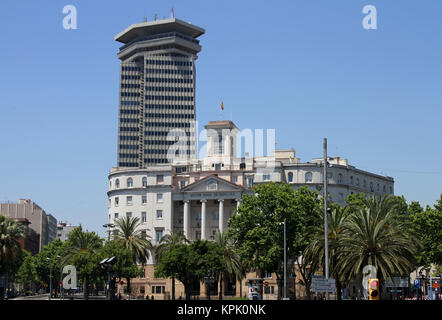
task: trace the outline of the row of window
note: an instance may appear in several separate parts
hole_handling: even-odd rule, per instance
[[[195,115],[191,114],[184,114],[170,113],[172,114],[164,113],[146,113],[145,115],[146,117],[157,118],[176,118],[193,119]]]
[[[144,163],[149,164],[155,164],[162,163],[160,164],[169,163],[168,159],[152,159],[148,158],[150,159],[144,159]]]
[[[133,159],[137,159],[138,157],[138,155],[136,154],[123,153],[119,153],[119,158]]]
[[[160,109],[179,110],[193,110],[195,106],[191,105],[176,105],[172,104],[168,105],[160,104],[146,104],[146,109],[152,108],[153,109]]]
[[[138,110],[131,110],[121,109],[120,112],[121,115],[137,115],[141,112]]]
[[[131,188],[134,186],[133,183],[133,178],[130,177],[126,179],[126,186],[127,188]],[[162,184],[164,181],[164,175],[157,175],[156,178],[156,184]],[[142,185],[143,187],[147,187],[147,177],[143,177],[142,180]],[[115,188],[118,189],[120,188],[120,180],[117,178],[115,181]],[[158,199],[162,200],[162,195],[163,194],[159,193],[157,195],[157,201]],[[112,188],[112,181],[110,181],[109,184],[110,188]]]
[[[192,142],[188,141],[173,141],[155,140],[146,140],[145,139],[144,144],[157,145],[186,145],[190,146]]]
[[[166,155],[168,154],[168,150],[160,149],[154,150],[156,149],[147,149],[149,150],[144,150],[144,154],[161,154]],[[190,150],[185,150],[187,155],[194,154],[195,152],[196,151]],[[176,155],[183,154],[184,154],[183,152],[184,150],[176,150],[175,153]]]
[[[138,123],[139,121],[139,119],[135,118],[120,118],[120,123]]]
[[[138,167],[138,163],[130,162],[118,162],[118,166],[123,167]]]
[[[192,66],[192,62],[188,61],[184,61],[168,60],[148,60],[150,59],[146,60],[146,64],[153,65],[160,65],[171,66],[169,65],[176,66]]]
[[[147,122],[146,121],[145,126],[156,127],[165,127],[184,128],[188,128],[190,127],[190,123],[184,122],[183,123],[177,122]]]
[[[140,67],[132,66],[122,66],[122,69],[120,70],[125,71],[140,71],[141,69]]]
[[[174,83],[189,84],[193,83],[193,79],[191,78],[178,78],[180,79],[172,78],[163,78],[151,77],[147,77],[146,80],[148,82],[167,83]]]
[[[139,128],[137,127],[120,127],[120,131],[123,132],[138,132],[139,130]]]
[[[184,70],[180,69],[158,69],[152,68],[154,69],[146,69],[146,73],[161,74],[173,74],[188,75],[192,75],[194,71],[185,69]]]
[[[130,105],[133,106],[139,106],[140,102],[138,101],[132,101],[122,100],[121,103],[121,105],[126,106]]]
[[[184,132],[180,130],[176,131],[176,133],[173,129],[172,131],[145,131],[145,136],[167,136],[172,133],[173,133],[174,136],[184,136],[184,134],[187,136],[192,136],[194,135],[193,132]]]
[[[121,86],[121,88],[140,88],[140,85],[135,83],[122,83]]]
[[[185,87],[162,87],[152,86],[148,86],[147,85],[146,90],[150,91],[159,92],[165,92],[169,91],[174,92],[193,92],[193,88]]]
[[[142,223],[146,223],[147,221],[147,212],[141,212],[141,221]],[[163,210],[156,210],[156,219],[163,219]],[[126,212],[126,217],[127,219],[131,219],[133,215],[132,216],[132,212]],[[119,213],[114,213],[114,220],[122,218]]]
[[[194,100],[193,96],[171,96],[153,95],[147,95],[145,96],[146,100],[159,100],[176,101],[192,101]]]
[[[139,80],[139,77],[141,76],[137,75],[121,75],[121,80]]]
[[[120,141],[138,141],[139,139],[139,137],[137,136],[120,136]]]
[[[121,97],[139,97],[140,95],[140,93],[138,92],[121,92]]]
[[[138,145],[127,145],[121,144],[119,145],[120,149],[138,149]]]
[[[312,172],[309,172],[305,173],[305,183],[311,183],[313,179],[311,178],[313,177]],[[344,183],[343,176],[340,172],[337,177],[337,182],[338,184],[342,184]],[[288,176],[288,182],[293,182],[293,173],[289,171]],[[373,193],[375,191],[373,182],[370,182],[370,189]],[[358,176],[355,180],[355,185],[358,186],[360,185],[360,181]],[[327,176],[329,180],[333,177],[333,173],[329,172]],[[354,180],[353,176],[350,176],[350,184],[352,185],[354,184]],[[364,178],[363,183],[363,187],[367,189],[367,182]],[[376,191],[380,193],[380,185],[381,184],[377,183]],[[387,188],[384,184],[382,190],[385,194],[387,192]],[[393,193],[392,188],[390,185],[390,193]]]

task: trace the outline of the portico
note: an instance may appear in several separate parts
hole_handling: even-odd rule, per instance
[[[218,229],[222,232],[226,232],[228,219],[234,214],[235,209],[239,206],[241,197],[244,190],[242,187],[213,175],[211,175],[200,180],[180,190],[180,192],[173,194],[174,209],[173,226],[173,231],[183,231],[186,237],[190,240],[200,239],[207,240],[213,240],[215,233]]]

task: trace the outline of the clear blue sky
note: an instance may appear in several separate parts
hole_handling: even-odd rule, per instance
[[[0,201],[14,201],[23,197],[30,198],[59,219],[78,224],[105,236],[103,225],[107,217],[107,175],[110,168],[116,165],[119,68],[119,61],[116,56],[120,44],[113,40],[115,35],[131,24],[153,19],[155,12],[160,18],[169,17],[172,6],[176,17],[204,28],[207,33],[200,38],[203,49],[197,62],[197,118],[201,124],[219,119],[220,97],[224,102],[224,118],[231,118],[241,128],[275,128],[279,148],[295,148],[302,161],[322,155],[322,138],[328,137],[330,155],[348,158],[350,164],[362,169],[395,177],[395,193],[425,205],[433,205],[442,192],[442,144],[441,131],[442,109],[442,1],[309,0],[291,1],[166,1],[23,1],[1,0],[0,5],[0,27],[2,31],[0,57],[0,97],[1,115],[0,138]],[[62,29],[62,7],[74,4],[78,11],[78,30]],[[362,7],[368,4],[376,5],[378,30],[362,29]]]

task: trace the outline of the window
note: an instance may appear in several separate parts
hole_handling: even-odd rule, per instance
[[[141,221],[143,222],[147,222],[147,213],[145,212],[141,212]]]
[[[129,188],[133,187],[133,179],[132,178],[128,178],[127,181],[127,187]]]
[[[393,194],[393,189],[391,185],[390,188],[390,193]]]
[[[238,176],[233,176],[233,182],[236,183],[238,182]]]
[[[344,199],[344,194],[343,193],[339,193],[339,201],[343,201]]]
[[[343,182],[343,176],[340,172],[338,175],[338,178],[337,183],[342,184]]]
[[[116,179],[115,185],[116,189],[119,189],[120,188],[120,184],[119,179]]]
[[[114,214],[114,219],[118,219],[119,218],[119,214],[117,213]]]
[[[147,235],[146,230],[142,230],[141,233],[141,237],[142,239],[146,239],[147,237]]]
[[[163,229],[155,229],[155,236],[156,242],[159,242],[163,236]]]
[[[251,189],[253,186],[253,182],[254,182],[253,178],[248,178],[247,182],[248,180],[248,185]]]
[[[380,184],[378,182],[377,186],[377,190],[379,193],[380,189]]]
[[[157,201],[158,203],[162,203],[163,201],[163,194],[161,193],[157,193]]]
[[[112,206],[111,205],[111,199],[109,199],[108,203],[108,207]]]
[[[119,204],[119,197],[115,197],[115,206],[117,207]]]
[[[213,211],[213,220],[219,220],[219,212],[215,211],[214,213]]]
[[[131,219],[132,217],[132,212],[127,212],[126,215],[127,219]]]
[[[210,181],[207,186],[207,189],[210,190],[217,190],[217,182],[215,181]]]
[[[356,185],[359,186],[360,182],[359,184],[359,179],[357,176],[356,181]]]
[[[197,221],[201,221],[202,218],[201,213],[202,212],[198,212],[196,219]]]
[[[158,219],[162,219],[163,217],[163,210],[157,210],[156,213],[156,218]]]
[[[215,169],[216,171],[220,171],[221,169],[221,164],[219,163],[217,164],[215,164]]]
[[[270,174],[264,174],[263,176],[263,180],[266,181],[270,181]]]
[[[307,172],[305,175],[305,182],[307,183],[312,182],[312,174],[311,172]]]
[[[373,182],[370,182],[370,189],[373,193],[374,189]]]
[[[143,177],[142,180],[142,185],[143,187],[147,187],[147,177]]]
[[[364,178],[363,183],[363,187],[365,188],[367,186],[366,181]]]
[[[143,195],[142,198],[142,199],[141,203],[142,201],[142,205],[146,205],[147,203],[147,196]]]
[[[109,189],[113,188],[112,187],[112,181],[109,181]]]
[[[386,193],[386,187],[387,186],[383,185],[383,192]]]
[[[164,181],[164,175],[157,175],[157,179],[156,177],[157,181],[157,184],[162,184]]]
[[[288,174],[288,182],[293,182],[293,174],[294,173],[290,172]]]
[[[350,176],[350,184],[354,185],[353,184],[353,176]]]
[[[127,205],[132,205],[132,196],[127,196]]]
[[[186,185],[186,181],[185,180],[181,180],[180,183],[180,188],[184,188]]]

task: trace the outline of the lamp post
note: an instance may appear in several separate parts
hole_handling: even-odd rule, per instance
[[[285,301],[287,298],[287,260],[286,237],[286,220],[284,220],[284,297],[283,297]]]
[[[111,228],[114,228],[115,226],[115,224],[111,223],[106,223],[108,224],[104,224],[103,227],[108,229],[108,241],[110,241],[110,238]]]
[[[329,277],[329,265],[328,238],[328,224],[327,191],[327,168],[328,164],[327,159],[327,138],[324,138],[323,147],[324,156],[323,154],[324,168],[323,177],[324,187],[324,222],[325,254],[325,278],[328,279]],[[329,300],[329,293],[328,292],[325,299]]]

